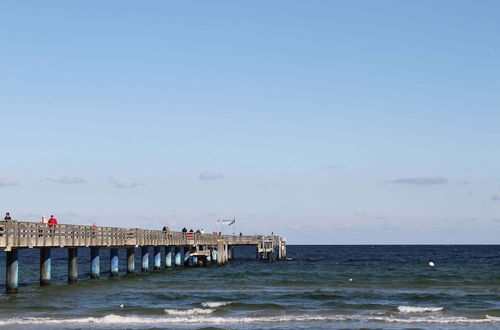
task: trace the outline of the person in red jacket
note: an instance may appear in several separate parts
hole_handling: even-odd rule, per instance
[[[56,218],[53,216],[55,215],[51,215],[50,219],[48,221],[48,227],[50,228],[54,228],[55,226],[58,222]]]

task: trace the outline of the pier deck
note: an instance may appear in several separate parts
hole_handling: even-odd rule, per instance
[[[35,248],[40,249],[40,285],[46,285],[50,283],[51,260],[50,253],[50,248],[68,248],[68,283],[76,282],[78,275],[78,248],[91,248],[91,278],[99,278],[99,249],[106,248],[110,249],[111,276],[118,276],[118,248],[127,248],[128,273],[133,273],[135,269],[134,260],[134,248],[141,248],[142,260],[142,271],[147,271],[149,267],[149,247],[154,247],[154,269],[160,269],[163,259],[165,267],[169,267],[194,264],[201,265],[206,265],[211,262],[215,262],[219,265],[227,263],[232,257],[232,246],[256,246],[257,259],[270,260],[270,254],[277,250],[277,260],[286,258],[286,243],[283,237],[275,235],[246,235],[238,236],[201,233],[152,230],[136,228],[101,227],[65,224],[48,224],[10,220],[0,222],[0,251],[5,251],[7,255],[6,289],[7,293],[17,292],[18,280],[18,249]],[[164,257],[161,256],[161,249],[164,249]]]

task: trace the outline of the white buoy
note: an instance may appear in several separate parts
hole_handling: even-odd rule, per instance
[[[428,264],[430,267],[434,267],[435,266],[434,262],[430,261]]]
[[[352,282],[354,280],[351,278],[350,277],[349,282]]]
[[[123,308],[125,306],[122,304],[118,307]]]

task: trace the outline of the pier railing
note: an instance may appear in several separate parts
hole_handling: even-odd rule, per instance
[[[163,245],[170,246],[216,245],[219,240],[224,240],[225,244],[236,245],[257,245],[261,244],[272,245],[278,244],[280,239],[278,236],[248,235],[237,236],[233,235],[222,235],[202,233],[150,230],[135,228],[100,227],[66,224],[47,224],[34,222],[14,221],[0,221],[0,250],[9,251],[14,248],[61,247],[124,247],[157,246]]]

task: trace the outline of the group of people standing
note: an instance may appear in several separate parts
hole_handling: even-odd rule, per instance
[[[58,224],[58,222],[54,215],[51,215],[49,219],[46,219],[45,216],[42,216],[40,222],[46,224],[48,224],[48,227],[55,227],[56,224]],[[6,214],[4,218],[4,221],[13,221],[9,212],[6,212]]]
[[[195,233],[199,234],[203,234],[205,233],[204,229],[198,229]],[[183,233],[187,233],[189,231],[184,227],[182,230]],[[194,233],[194,230],[192,229],[189,230],[190,233]]]

